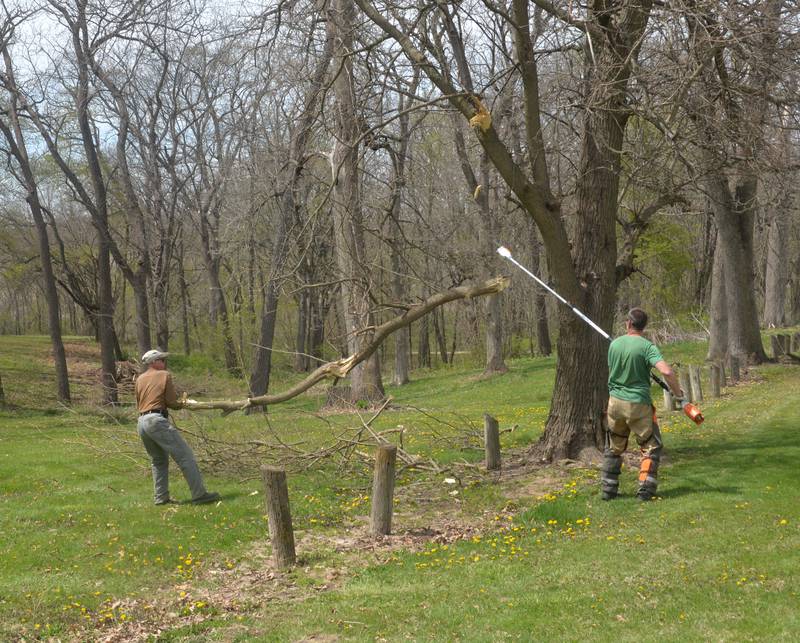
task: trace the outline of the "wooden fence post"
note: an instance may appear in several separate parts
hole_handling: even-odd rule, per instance
[[[487,470],[497,470],[501,468],[501,458],[499,434],[499,425],[498,420],[485,412],[484,417],[485,449],[485,465]]]
[[[663,390],[663,407],[664,411],[674,411],[675,403],[671,392],[667,390]]]
[[[710,388],[712,397],[717,398],[721,396],[721,368],[719,364],[713,363],[710,366]]]
[[[273,558],[277,567],[284,568],[293,566],[296,561],[295,545],[289,503],[288,490],[285,470],[276,467],[262,466],[261,471],[266,497],[266,506],[268,515],[270,539],[273,551]]]
[[[393,445],[383,445],[378,448],[375,461],[373,482],[370,527],[372,535],[388,535],[391,531],[391,527],[393,508],[393,496],[395,480],[395,466],[397,451],[397,447]]]
[[[691,401],[698,403],[703,401],[703,397],[701,383],[701,372],[699,366],[690,366],[689,369],[691,389]]]
[[[690,398],[692,394],[689,373],[685,371],[681,371],[679,374],[679,383],[685,397]]]

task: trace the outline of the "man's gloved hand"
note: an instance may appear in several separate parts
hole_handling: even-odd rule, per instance
[[[188,394],[185,390],[181,395],[178,400],[178,404],[179,404],[181,408],[185,408],[188,400]]]

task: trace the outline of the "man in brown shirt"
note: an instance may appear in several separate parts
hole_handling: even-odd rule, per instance
[[[193,453],[191,449],[168,418],[168,409],[178,409],[182,407],[177,397],[171,375],[166,368],[167,353],[155,349],[146,352],[140,360],[149,368],[135,379],[135,392],[139,416],[137,426],[138,433],[151,459],[154,484],[154,501],[157,506],[174,502],[169,496],[169,456],[173,458],[183,473],[192,495],[192,503],[197,504],[211,503],[220,499],[219,493],[207,491]]]

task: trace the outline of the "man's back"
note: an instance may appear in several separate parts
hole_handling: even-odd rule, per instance
[[[609,377],[609,395],[618,399],[633,402],[651,404],[649,373],[651,368],[658,362],[663,359],[657,347],[651,342],[640,335],[633,335],[629,334],[617,338],[610,345],[608,355]]]
[[[167,370],[156,370],[151,368],[137,377],[135,383],[135,388],[138,412],[143,412],[153,410],[164,410],[168,408],[174,408],[177,397],[170,374]]]

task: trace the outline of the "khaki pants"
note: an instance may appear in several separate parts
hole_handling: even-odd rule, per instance
[[[653,407],[649,404],[630,402],[610,397],[607,412],[609,435],[611,449],[615,455],[621,455],[627,447],[629,435],[632,431],[636,435],[637,441],[643,452],[660,446],[661,441],[655,437],[657,426]]]
[[[642,454],[639,476],[639,489],[636,496],[645,501],[653,497],[657,490],[657,473],[662,447],[660,432],[655,415],[655,408],[648,404],[630,402],[610,397],[607,412],[608,440],[604,454],[604,460],[601,471],[601,486],[604,500],[616,497],[619,487],[619,478],[622,462],[622,454],[626,450],[630,433],[634,433]]]

